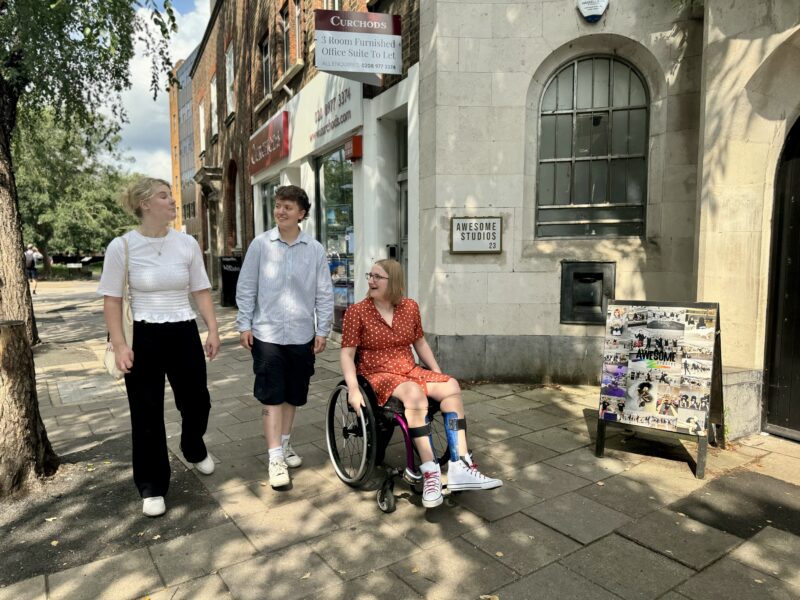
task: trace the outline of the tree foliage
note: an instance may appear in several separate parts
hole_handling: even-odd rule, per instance
[[[130,63],[134,56],[136,42],[141,42],[152,62],[151,88],[155,96],[158,91],[160,74],[170,72],[171,64],[168,47],[169,36],[177,29],[170,0],[163,0],[163,13],[157,0],[0,0],[0,80],[8,86],[8,92],[29,107],[55,107],[57,116],[69,125],[76,120],[84,126],[95,124],[94,117],[102,107],[109,107],[117,121],[125,120],[120,94],[130,86]]]
[[[21,117],[14,135],[12,150],[16,165],[15,173],[24,241],[35,245],[47,255],[55,254],[96,253],[103,249],[114,236],[135,224],[135,219],[123,211],[117,200],[118,191],[131,179],[116,167],[105,164],[111,159],[120,159],[117,151],[119,140],[117,136],[104,134],[105,119],[96,116],[94,125],[84,129],[74,126],[68,130],[56,118],[53,109],[39,110],[39,119]]]

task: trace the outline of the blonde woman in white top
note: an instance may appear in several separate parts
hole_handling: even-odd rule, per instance
[[[194,238],[168,227],[176,216],[176,207],[168,182],[159,179],[140,178],[125,191],[122,198],[123,206],[140,219],[139,227],[112,241],[107,248],[98,294],[104,295],[104,316],[118,367],[125,373],[125,381],[131,413],[134,481],[143,500],[143,513],[148,516],[158,516],[165,513],[164,497],[169,487],[170,470],[163,413],[166,375],[173,391],[176,405],[182,416],[181,450],[185,458],[205,475],[214,472],[214,462],[208,454],[203,441],[210,409],[210,397],[207,386],[205,356],[212,360],[219,351],[220,342],[209,282],[199,246]],[[133,348],[125,343],[122,326],[122,294],[125,264],[125,244],[127,240],[129,283],[134,324]],[[190,292],[208,329],[206,341],[202,344],[189,298]]]

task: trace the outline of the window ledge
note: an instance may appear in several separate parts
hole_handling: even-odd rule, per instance
[[[305,62],[302,59],[295,62],[278,80],[273,86],[272,93],[274,94],[284,88],[285,85],[305,66]]]
[[[269,105],[273,98],[273,94],[269,93],[254,107],[253,112],[255,116],[262,111],[265,107]]]
[[[235,119],[235,111],[230,113],[229,113],[224,122],[225,126],[228,127]]]

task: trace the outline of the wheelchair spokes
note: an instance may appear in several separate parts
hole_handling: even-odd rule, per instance
[[[375,456],[375,426],[371,409],[368,404],[357,414],[347,402],[347,387],[341,384],[334,391],[328,406],[326,425],[326,436],[328,448],[336,473],[341,480],[349,485],[356,486],[368,478],[374,468]]]

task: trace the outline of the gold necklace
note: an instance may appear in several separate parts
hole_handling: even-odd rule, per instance
[[[160,244],[156,250],[156,245],[146,236],[139,229],[139,232],[145,240],[156,252],[158,256],[161,256],[162,251],[169,232],[163,236]]]

